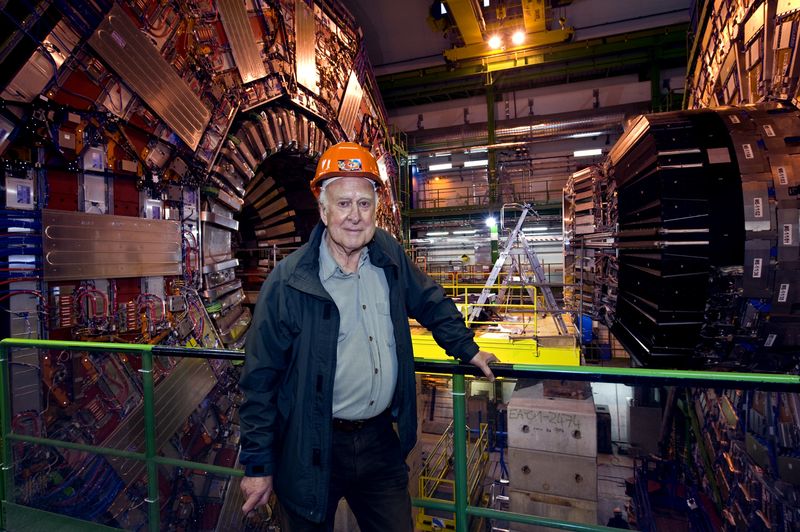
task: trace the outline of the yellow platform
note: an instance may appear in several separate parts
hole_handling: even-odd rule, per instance
[[[510,335],[486,332],[482,334],[479,330],[476,334],[476,341],[482,350],[494,353],[502,363],[515,364],[536,364],[547,365],[580,366],[580,353],[574,337],[569,336],[553,337],[539,337],[538,340],[529,337],[525,338],[514,338]],[[445,354],[443,349],[436,344],[431,334],[423,329],[413,328],[412,341],[415,357],[428,359],[453,360]]]

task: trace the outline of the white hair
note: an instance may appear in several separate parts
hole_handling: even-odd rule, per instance
[[[338,178],[334,178],[329,180],[324,181],[321,186],[319,195],[318,200],[319,205],[321,206],[323,210],[327,210],[327,201],[328,201],[326,192],[327,186]],[[378,195],[376,187],[374,183],[370,180],[368,180],[373,186],[373,202],[377,208],[378,199]]]

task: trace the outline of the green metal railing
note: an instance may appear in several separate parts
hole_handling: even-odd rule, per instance
[[[147,498],[148,530],[158,531],[160,525],[157,466],[161,465],[195,469],[215,474],[242,477],[244,472],[237,469],[159,456],[155,444],[153,356],[237,360],[242,361],[245,355],[240,351],[181,348],[149,345],[16,339],[5,339],[0,342],[0,433],[2,440],[0,472],[0,529],[6,530],[8,510],[24,508],[14,503],[14,484],[11,442],[24,442],[144,461],[147,473]],[[18,434],[12,432],[9,361],[11,350],[16,347],[66,351],[103,351],[141,356],[144,414],[145,448],[143,453]],[[662,385],[800,392],[800,377],[794,375],[591,367],[573,367],[496,364],[492,371],[499,377],[607,382],[652,386]],[[455,513],[456,532],[466,532],[470,516],[496,519],[573,531],[589,531],[614,530],[602,526],[582,524],[467,505],[466,431],[455,430],[454,434],[455,484],[455,503],[413,499],[414,506]],[[452,374],[454,427],[466,426],[465,380],[467,375],[480,376],[480,370],[473,366],[447,361],[416,359],[416,371],[422,373]],[[49,513],[28,508],[43,515]],[[86,531],[92,524],[84,522]],[[94,529],[109,529],[98,525]]]

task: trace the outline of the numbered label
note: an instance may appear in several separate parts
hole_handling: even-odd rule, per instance
[[[743,144],[742,147],[744,155],[746,159],[752,159],[754,158],[754,154],[752,146],[749,144]]]
[[[775,135],[774,129],[773,129],[771,125],[768,124],[763,126],[763,128],[765,132],[768,137],[774,137]]]
[[[789,246],[793,245],[793,238],[792,233],[793,233],[792,229],[793,225],[791,224],[783,224],[783,228],[782,235],[783,236],[782,241],[784,246]]]
[[[762,274],[762,265],[763,259],[759,258],[755,258],[753,261],[753,272],[752,277],[755,278],[761,278]]]
[[[735,124],[739,124],[740,123],[740,119],[735,115],[730,115],[730,121]]]
[[[776,169],[778,176],[780,186],[781,185],[788,186],[788,176],[785,167],[781,166],[780,166],[776,168]]]
[[[783,303],[787,302],[790,284],[788,283],[780,284],[778,296],[778,302]]]
[[[764,344],[765,347],[772,347],[774,343],[777,338],[777,335],[773,333],[768,335],[766,340]]]
[[[763,218],[764,214],[763,205],[763,199],[760,197],[756,197],[753,199],[754,217],[757,218]]]

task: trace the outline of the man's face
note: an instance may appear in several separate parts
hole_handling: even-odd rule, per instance
[[[331,244],[337,247],[346,254],[351,254],[360,250],[370,242],[375,232],[376,213],[375,194],[371,182],[364,178],[356,177],[345,177],[337,180],[328,185],[325,192],[326,196],[326,206],[320,205],[320,213],[322,221],[326,225]]]

